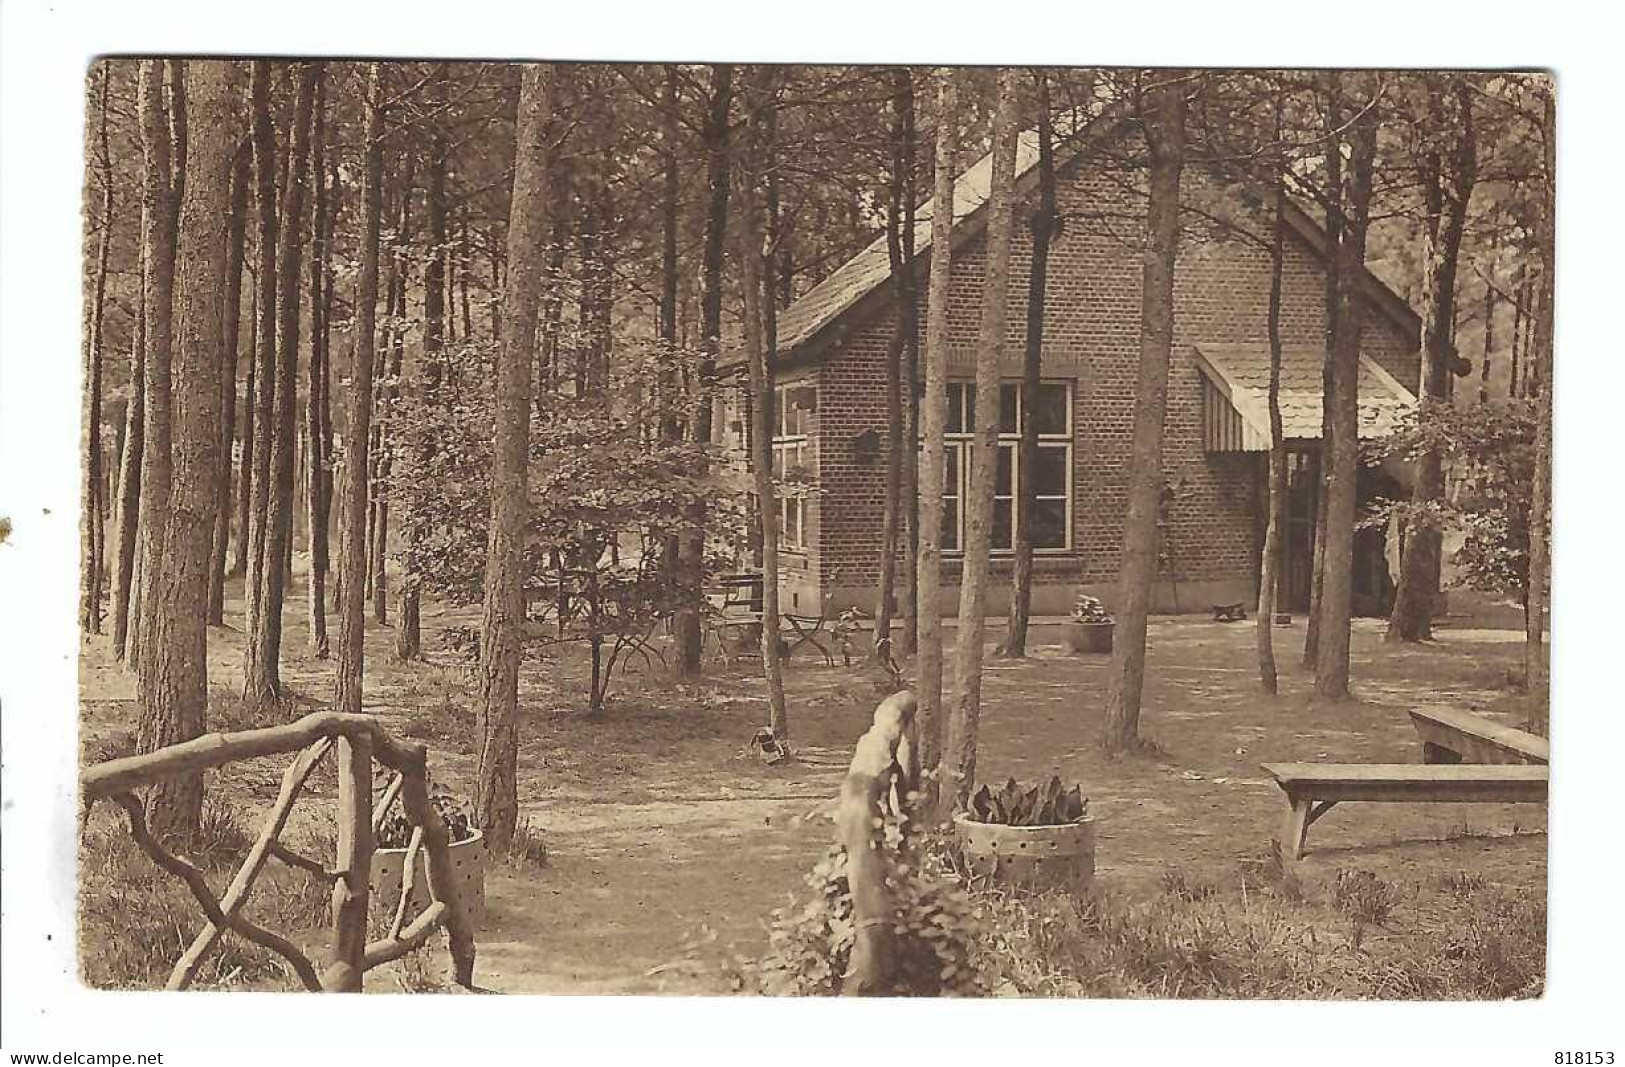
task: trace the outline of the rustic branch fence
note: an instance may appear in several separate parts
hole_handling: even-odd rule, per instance
[[[855,940],[841,988],[842,996],[884,995],[895,964],[893,910],[887,882],[888,864],[883,838],[886,809],[905,815],[910,794],[919,781],[915,719],[917,704],[913,693],[903,690],[887,698],[876,709],[870,729],[859,740],[841,788],[836,818],[839,840],[846,850],[848,883],[852,896]]]
[[[471,988],[476,947],[453,868],[446,827],[429,802],[426,746],[393,740],[374,717],[321,711],[277,727],[208,735],[148,753],[103,762],[84,771],[79,780],[86,814],[97,799],[109,799],[127,812],[131,836],[158,866],[184,882],[208,920],[172,969],[167,988],[187,989],[210,950],[229,931],[284,958],[307,991],[360,992],[365,972],[422,947],[437,928],[447,929],[454,982]],[[149,832],[136,790],[181,773],[202,771],[235,761],[296,753],[258,836],[223,897],[216,898],[196,865],[171,852]],[[332,882],[332,962],[319,973],[310,958],[287,938],[258,926],[242,914],[258,876],[271,858]],[[338,848],[332,868],[282,845],[279,837],[311,771],[332,751],[338,762]],[[412,828],[399,898],[387,936],[368,943],[369,877],[376,832],[397,797]],[[419,851],[426,851],[429,905],[408,924],[406,916]],[[394,772],[374,811],[372,761]]]

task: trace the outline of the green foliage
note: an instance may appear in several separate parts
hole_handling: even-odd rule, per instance
[[[1052,776],[1048,783],[1022,789],[1012,777],[997,793],[984,784],[972,797],[967,815],[976,822],[1013,826],[1057,826],[1080,822],[1087,818],[1087,800],[1083,798],[1079,785],[1066,790],[1058,776]]]
[[[890,987],[879,993],[894,996],[978,995],[985,992],[971,964],[972,945],[977,935],[978,916],[961,884],[928,860],[923,845],[904,836],[898,818],[889,816],[881,841],[889,872],[886,883],[893,909],[891,920],[896,954]],[[772,995],[839,995],[856,934],[845,848],[834,844],[805,879],[811,893],[805,904],[788,906],[775,912],[769,955],[751,969],[760,992]]]
[[[1379,453],[1413,460],[1428,450],[1439,450],[1452,476],[1452,498],[1420,507],[1408,500],[1388,502],[1374,509],[1364,520],[1365,525],[1381,525],[1396,517],[1400,522],[1435,529],[1460,531],[1465,539],[1453,558],[1464,584],[1480,591],[1524,594],[1529,568],[1529,517],[1532,504],[1539,409],[1535,400],[1517,399],[1463,407],[1425,402],[1405,427],[1377,447]]]

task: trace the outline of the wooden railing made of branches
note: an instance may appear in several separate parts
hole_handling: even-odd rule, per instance
[[[187,989],[208,953],[228,931],[285,959],[307,991],[360,992],[365,972],[420,948],[439,927],[447,930],[454,981],[471,988],[476,947],[453,867],[445,825],[429,802],[426,747],[392,739],[375,717],[321,711],[281,726],[205,736],[148,753],[102,762],[82,772],[80,784],[86,818],[95,800],[108,799],[127,812],[132,837],[157,865],[185,884],[208,920],[172,969],[167,988]],[[283,777],[278,796],[224,896],[216,898],[198,867],[169,850],[150,834],[136,790],[182,773],[198,772],[233,762],[296,753]],[[252,922],[242,913],[258,876],[271,858],[332,882],[332,962],[320,971],[295,943]],[[333,867],[296,852],[278,840],[311,770],[332,751],[338,762],[338,843]],[[387,936],[368,943],[369,879],[376,831],[397,797],[412,828],[404,866],[401,892]],[[426,852],[429,905],[408,924],[406,918],[419,851]],[[374,811],[372,788],[374,760],[394,773]]]
[[[908,799],[919,778],[915,732],[916,697],[907,690],[889,696],[876,709],[870,729],[859,740],[841,788],[836,817],[838,837],[846,852],[848,884],[852,895],[855,940],[841,988],[842,995],[858,996],[884,994],[895,964],[893,914],[883,834],[888,806],[895,813],[905,813]]]

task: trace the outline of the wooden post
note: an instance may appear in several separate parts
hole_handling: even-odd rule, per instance
[[[371,815],[371,783],[372,739],[360,733],[339,740],[338,811],[339,835],[336,867],[343,873],[335,881],[332,904],[334,960],[322,977],[323,989],[333,992],[358,992],[362,991],[367,930],[370,864],[374,845]]]
[[[402,780],[401,802],[408,818],[423,831],[423,844],[429,854],[426,869],[429,894],[433,902],[446,904],[444,918],[453,964],[453,981],[466,988],[472,987],[475,956],[475,944],[467,913],[461,903],[461,889],[449,852],[449,838],[443,822],[428,801],[425,749],[420,744],[412,754],[411,761],[400,765]]]
[[[887,870],[879,833],[884,818],[882,806],[892,783],[899,747],[912,723],[916,709],[915,695],[904,690],[886,699],[875,711],[872,727],[859,741],[842,787],[836,819],[840,839],[846,850],[848,883],[853,897],[854,944],[841,991],[845,996],[884,995],[893,963],[890,895],[886,886]]]

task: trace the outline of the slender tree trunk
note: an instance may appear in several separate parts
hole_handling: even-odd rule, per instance
[[[318,72],[315,84],[312,176],[313,180],[312,237],[309,252],[307,280],[311,318],[305,411],[307,543],[310,564],[307,579],[307,609],[312,653],[317,660],[326,660],[330,653],[326,614],[326,581],[328,566],[328,522],[325,475],[333,463],[324,429],[324,395],[328,376],[326,344],[328,333],[324,283],[330,252],[330,228],[326,158],[326,81],[324,72]]]
[[[985,607],[991,547],[999,412],[999,370],[1007,313],[1011,231],[1011,200],[1018,120],[1014,69],[1005,68],[998,71],[992,145],[992,169],[987,213],[987,247],[980,328],[976,350],[976,392],[973,453],[955,654],[957,693],[949,724],[947,755],[949,775],[937,800],[943,817],[967,804],[975,780],[985,631]]]
[[[409,266],[404,246],[411,234],[411,201],[415,186],[416,155],[407,154],[396,228],[397,249],[391,260],[386,301],[386,310],[391,324],[387,332],[388,368],[378,390],[380,410],[375,419],[375,456],[374,521],[372,530],[370,591],[372,598],[374,621],[382,626],[388,622],[388,580],[387,565],[390,523],[390,484],[395,444],[392,435],[392,412],[399,394],[405,351],[405,321]]]
[[[144,442],[144,410],[146,350],[146,315],[144,299],[137,304],[130,362],[130,397],[126,409],[119,459],[118,499],[113,580],[111,589],[112,639],[115,658],[124,662],[131,648],[130,637],[138,540]],[[142,252],[140,275],[144,278],[147,272],[145,256]]]
[[[141,105],[146,168],[143,216],[143,248],[148,266],[143,275],[148,347],[145,371],[143,446],[139,538],[141,580],[136,586],[133,662],[139,675],[144,669],[144,635],[152,631],[146,624],[153,606],[150,594],[154,577],[162,572],[158,562],[162,554],[171,485],[171,432],[173,293],[182,152],[176,142],[177,131],[184,129],[184,120],[178,117],[180,95],[172,79],[167,107],[164,98],[165,73],[162,61],[148,61],[142,66]]]
[[[1317,486],[1313,532],[1311,583],[1302,662],[1305,668],[1313,668],[1317,659],[1322,614],[1320,607],[1324,580],[1327,507],[1329,496],[1330,457],[1333,449],[1333,362],[1331,354],[1337,331],[1339,281],[1341,258],[1340,247],[1344,238],[1343,118],[1342,97],[1337,72],[1328,72],[1328,102],[1324,123],[1326,138],[1325,160],[1327,173],[1325,188],[1326,275],[1324,288],[1325,318],[1325,355],[1322,377],[1322,432],[1316,472]]]
[[[1543,260],[1541,314],[1532,355],[1538,377],[1538,433],[1529,527],[1529,570],[1526,582],[1525,682],[1530,698],[1529,729],[1543,735],[1549,734],[1549,667],[1544,638],[1547,612],[1551,526],[1551,503],[1554,347],[1555,207],[1555,91],[1550,81],[1545,87],[1543,135],[1544,147],[1544,193],[1537,231]]]
[[[733,91],[733,68],[725,63],[712,66],[712,91],[706,134],[708,199],[702,259],[701,353],[695,377],[693,404],[693,440],[703,445],[712,443],[715,366],[720,351],[724,245],[727,231],[729,186],[732,157],[730,119]],[[679,672],[688,677],[701,671],[701,630],[698,609],[703,597],[704,569],[704,537],[696,532],[682,536],[683,580],[688,589],[690,607],[676,613],[675,628]],[[696,522],[696,529],[703,529],[703,522]]]
[[[902,247],[904,267],[899,284],[900,326],[903,336],[902,362],[904,441],[901,494],[903,509],[905,563],[898,577],[902,623],[895,650],[900,661],[915,656],[918,645],[918,588],[915,562],[919,551],[919,411],[920,365],[917,278],[914,268],[917,190],[917,132],[913,76],[911,68],[901,67],[894,69],[896,103],[902,114]],[[788,231],[787,225],[775,245],[784,246]],[[781,293],[788,307],[790,292]]]
[[[1181,175],[1184,163],[1186,106],[1182,78],[1174,71],[1153,71],[1142,107],[1150,160],[1149,189],[1142,282],[1141,359],[1133,434],[1128,507],[1126,513],[1112,661],[1102,741],[1106,753],[1137,749],[1145,670],[1147,617],[1158,564],[1158,507],[1163,485],[1163,425],[1167,404],[1168,374],[1174,327],[1174,276],[1177,251]]]
[[[250,585],[247,581],[254,480],[254,452],[256,437],[256,414],[258,391],[257,325],[259,321],[259,286],[256,278],[251,278],[250,310],[248,355],[244,383],[241,445],[238,452],[235,516],[235,537],[229,576],[245,576],[244,599],[246,623]]]
[[[98,162],[102,189],[97,258],[87,306],[84,359],[86,380],[84,414],[85,435],[85,466],[81,532],[82,570],[80,625],[84,633],[101,633],[102,560],[103,446],[101,435],[105,297],[113,222],[113,178],[108,143],[108,111],[111,64],[105,60],[101,65],[96,158]]]
[[[221,455],[217,470],[217,511],[209,578],[208,622],[212,625],[223,625],[224,587],[232,524],[233,487],[232,464],[236,430],[236,396],[238,356],[241,325],[241,303],[251,158],[247,141],[242,141],[234,152],[230,194],[230,211],[227,236],[228,248],[222,324],[223,364],[221,399]]]
[[[778,509],[774,505],[772,438],[774,391],[772,360],[764,318],[765,306],[772,304],[773,292],[763,260],[763,233],[757,186],[773,163],[764,128],[772,122],[765,113],[774,106],[773,67],[757,67],[746,95],[750,112],[749,141],[739,189],[739,253],[743,271],[743,331],[751,397],[751,468],[756,496],[764,580],[761,637],[761,649],[769,700],[770,728],[781,744],[790,737],[781,659],[778,576]]]
[[[1496,309],[1495,288],[1486,283],[1484,305],[1484,341],[1482,355],[1478,401],[1481,405],[1488,403],[1491,372],[1491,363],[1495,332],[1494,323]]]
[[[297,364],[301,296],[300,279],[304,192],[307,179],[316,79],[323,65],[314,63],[299,65],[288,159],[276,234],[275,267],[274,391],[274,406],[270,409],[272,438],[264,540],[257,605],[257,627],[251,627],[245,662],[245,699],[260,706],[273,703],[283,695],[279,667],[286,576],[294,506],[294,442],[297,431],[296,408]]]
[[[905,346],[905,295],[907,268],[902,249],[903,151],[903,110],[894,88],[890,137],[891,154],[886,213],[886,243],[898,314],[888,346],[885,375],[885,397],[887,440],[880,557],[874,616],[873,662],[884,665],[892,662],[892,624],[898,552],[903,515],[904,416],[903,365]]]
[[[165,522],[164,549],[147,584],[151,604],[137,693],[142,711],[140,743],[144,752],[203,735],[207,709],[206,604],[218,494],[216,468],[220,454],[221,294],[225,280],[232,152],[232,64],[222,61],[195,60],[186,63],[191,115],[198,123],[198,140],[191,146],[179,227],[180,261],[186,264],[179,288],[180,329],[174,371],[173,469],[176,477],[166,513],[152,512],[153,522]],[[149,827],[159,837],[195,831],[200,822],[203,784],[201,771],[164,780],[150,788],[146,799]]]
[[[1271,444],[1268,460],[1268,514],[1260,565],[1260,576],[1256,623],[1256,636],[1261,689],[1272,696],[1278,692],[1278,680],[1272,633],[1282,561],[1283,540],[1286,523],[1287,461],[1280,398],[1280,384],[1282,361],[1281,319],[1287,200],[1282,169],[1287,163],[1281,159],[1276,165],[1272,221],[1271,268],[1267,328],[1270,351],[1268,398]],[[1276,104],[1275,136],[1278,143],[1282,137],[1281,101]]]
[[[1362,284],[1376,137],[1376,112],[1368,107],[1354,120],[1351,133],[1350,175],[1346,229],[1339,247],[1338,296],[1332,352],[1332,427],[1327,499],[1324,569],[1319,607],[1320,625],[1316,655],[1316,693],[1324,699],[1339,700],[1348,697],[1350,637],[1358,470],[1358,374],[1365,302]]]
[[[438,401],[443,373],[443,355],[446,312],[445,295],[447,226],[446,221],[446,183],[449,147],[443,137],[437,136],[431,150],[426,202],[431,250],[424,272],[424,314],[422,360],[422,379],[425,402],[432,404]],[[421,657],[421,582],[415,560],[419,539],[418,516],[408,514],[403,516],[402,526],[407,538],[407,549],[404,555],[397,625],[396,657],[404,663]],[[435,443],[429,435],[410,443],[425,458],[432,456]]]
[[[518,676],[526,606],[524,590],[525,533],[528,522],[528,466],[531,374],[543,277],[548,196],[546,132],[550,117],[549,68],[532,64],[524,69],[516,120],[515,165],[508,230],[508,272],[503,298],[504,312],[495,383],[496,430],[493,450],[492,505],[481,635],[481,745],[478,766],[477,805],[479,823],[492,847],[501,850],[511,842],[517,822]]]
[[[931,213],[931,256],[927,300],[926,344],[924,353],[925,393],[921,404],[923,437],[919,489],[919,548],[916,560],[917,618],[917,717],[924,791],[922,811],[939,810],[940,782],[937,775],[943,748],[941,602],[941,543],[946,453],[948,306],[950,286],[957,108],[954,68],[944,67],[936,71],[935,177]]]
[[[369,490],[369,442],[372,411],[379,252],[382,206],[384,118],[380,66],[376,61],[368,66],[364,95],[365,127],[362,149],[363,169],[360,263],[354,306],[349,394],[342,454],[340,545],[338,580],[338,656],[335,699],[337,711],[360,714],[363,703],[365,612],[363,571],[366,565],[365,523]]]
[[[1059,225],[1053,153],[1053,137],[1047,76],[1041,68],[1037,74],[1040,115],[1039,126],[1039,165],[1040,207],[1030,221],[1033,244],[1026,322],[1022,388],[1023,413],[1018,452],[1018,495],[1015,503],[1013,585],[1007,637],[1001,652],[1009,658],[1025,658],[1031,607],[1034,550],[1033,528],[1036,505],[1035,481],[1038,452],[1038,428],[1032,412],[1040,390],[1048,260],[1051,244]]]
[[[1454,357],[1452,323],[1457,309],[1456,288],[1457,273],[1469,202],[1476,179],[1477,161],[1472,99],[1465,82],[1457,86],[1455,113],[1447,115],[1443,86],[1431,87],[1432,115],[1438,129],[1454,131],[1455,142],[1447,166],[1441,156],[1429,200],[1430,220],[1423,233],[1423,304],[1420,360],[1423,368],[1424,407],[1449,406]],[[1438,525],[1422,518],[1423,511],[1441,504],[1445,489],[1442,451],[1436,448],[1423,450],[1417,459],[1412,501],[1414,514],[1404,541],[1400,578],[1385,637],[1388,642],[1431,640],[1433,614],[1440,588],[1443,537]]]
[[[259,59],[253,63],[251,79],[252,139],[257,220],[256,241],[256,289],[252,437],[245,440],[245,459],[251,455],[246,444],[251,441],[252,475],[245,585],[244,697],[256,703],[275,698],[278,688],[275,663],[267,666],[263,659],[268,624],[265,599],[270,517],[272,512],[274,442],[280,426],[275,414],[277,290],[277,143],[271,108],[271,62]]]

